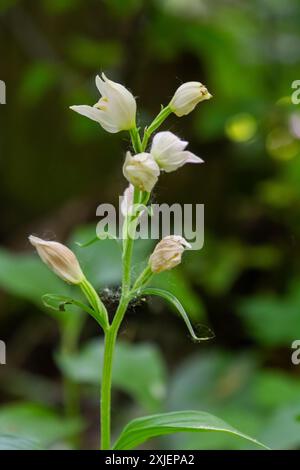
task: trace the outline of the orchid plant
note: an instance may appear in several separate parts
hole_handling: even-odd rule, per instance
[[[96,77],[96,85],[102,97],[94,106],[83,105],[71,106],[72,110],[97,122],[109,133],[128,131],[132,145],[131,151],[127,151],[123,167],[123,173],[129,184],[124,193],[122,207],[124,218],[122,244],[122,283],[119,303],[111,322],[105,305],[93,286],[86,277],[74,253],[67,247],[55,241],[47,241],[34,236],[29,237],[30,242],[36,249],[42,260],[63,280],[80,288],[88,303],[73,299],[47,294],[47,304],[57,301],[58,309],[63,309],[63,304],[72,303],[88,313],[95,319],[105,336],[105,346],[102,375],[100,409],[101,450],[111,449],[111,393],[114,350],[121,323],[131,301],[145,295],[157,295],[168,301],[177,309],[187,326],[194,340],[209,339],[197,337],[187,314],[177,298],[168,291],[147,286],[149,282],[156,273],[172,269],[180,263],[184,251],[190,248],[189,243],[180,235],[169,235],[162,239],[156,246],[148,261],[146,268],[133,280],[131,262],[136,231],[140,217],[149,203],[151,194],[161,172],[173,172],[187,163],[202,163],[201,159],[186,149],[188,144],[169,131],[155,133],[150,146],[149,141],[154,133],[172,112],[179,117],[189,114],[200,102],[210,99],[211,95],[205,86],[198,82],[183,83],[177,90],[168,105],[164,106],[142,135],[136,123],[136,115],[137,107],[135,98],[124,86],[109,79],[103,74]],[[231,433],[258,444],[256,440],[238,431],[220,419],[206,412],[194,411],[184,411],[154,415],[134,420],[126,426],[113,446],[114,449],[130,449],[155,436],[182,431],[202,431],[206,430]]]

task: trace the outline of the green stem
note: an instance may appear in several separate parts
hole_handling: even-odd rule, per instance
[[[111,396],[112,374],[113,358],[116,340],[119,328],[124,316],[130,299],[122,294],[118,308],[113,321],[105,336],[105,346],[103,362],[103,370],[101,392],[101,401],[100,405],[101,411],[101,450],[109,450],[111,445],[110,431],[111,427]]]
[[[126,296],[129,291],[131,283],[131,261],[133,250],[136,225],[138,219],[136,214],[127,217],[124,223],[123,240],[123,270],[122,287],[122,291]],[[141,193],[136,187],[134,191],[133,201],[134,205],[139,204]]]
[[[105,331],[109,325],[108,314],[105,306],[102,302],[96,291],[90,282],[85,278],[79,285],[82,291],[88,300],[95,313],[94,317],[102,327]]]
[[[135,127],[129,131],[131,138],[133,148],[135,152],[136,153],[140,153],[143,151],[142,144],[139,132],[137,128]]]
[[[138,218],[138,213],[127,216],[124,222],[123,237],[123,253],[122,262],[123,266],[122,289],[122,295],[115,315],[111,325],[106,327],[105,332],[105,341],[101,390],[100,410],[101,414],[101,439],[100,448],[103,450],[109,450],[111,446],[111,397],[112,375],[113,359],[116,340],[119,329],[131,298],[131,262],[135,236],[136,225]],[[142,143],[138,129],[136,127],[130,130],[130,134],[133,148],[136,154],[145,151],[148,140],[151,134],[166,118],[172,111],[167,107],[162,110],[147,130],[147,136],[145,131],[144,138]],[[135,187],[133,200],[134,204],[147,204],[150,194],[141,192]],[[150,278],[151,274],[147,268],[142,277],[140,277],[135,285],[140,286]]]
[[[103,369],[101,389],[100,411],[101,413],[101,441],[100,445],[102,450],[109,450],[111,445],[111,397],[112,375],[113,358],[116,340],[119,329],[130,300],[131,274],[131,260],[133,251],[135,226],[132,231],[132,224],[138,219],[136,215],[126,216],[124,224],[123,239],[123,253],[122,262],[123,266],[122,289],[122,295],[115,315],[111,325],[106,328],[105,333],[105,343],[103,363]],[[142,147],[139,133],[137,127],[129,131],[135,153],[141,153]],[[139,203],[141,198],[141,192],[135,187],[134,196],[134,204]]]
[[[132,291],[133,292],[137,291],[140,288],[146,285],[150,280],[153,275],[153,273],[150,268],[149,263],[144,270],[136,280],[133,286]]]
[[[153,132],[160,126],[171,113],[172,111],[169,106],[165,106],[167,107],[162,108],[160,112],[148,127],[146,127],[144,131],[144,135],[142,141],[142,152],[143,150],[144,152],[147,147],[148,141]]]

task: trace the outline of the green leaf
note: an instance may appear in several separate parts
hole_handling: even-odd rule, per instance
[[[13,435],[0,435],[0,450],[42,450],[36,442]]]
[[[153,345],[147,344],[140,344],[136,345],[122,342],[116,345],[113,367],[113,385],[131,395],[143,407],[151,412],[157,411],[166,395],[166,373],[163,360],[159,352]],[[101,379],[100,375],[101,363],[103,362],[104,348],[104,344],[98,340],[93,340],[86,345],[79,353],[71,355],[57,355],[57,361],[64,374],[72,380],[76,382],[97,385],[97,391]]]
[[[53,410],[40,405],[29,403],[23,403],[15,405],[9,405],[5,406],[0,409],[0,434],[15,434],[21,437],[39,442],[44,448],[54,443],[70,437],[78,433],[82,427],[82,422],[77,419],[68,419],[64,416],[57,415]]]
[[[217,416],[228,422],[237,429],[253,436],[259,436],[265,420],[264,410],[258,405],[256,397],[252,397],[252,386],[253,380],[257,373],[257,358],[254,352],[242,352],[238,355],[224,350],[220,351],[213,348],[211,350],[198,352],[188,357],[175,370],[168,389],[167,411],[177,411],[187,409],[201,409]],[[166,437],[163,441],[163,446],[172,449],[207,449],[223,449],[232,450],[245,448],[245,442],[228,433],[204,433],[201,438],[196,434],[176,434]],[[247,448],[255,448],[254,444],[248,443]]]
[[[74,306],[90,314],[90,315],[94,316],[94,313],[92,309],[81,301],[71,298],[71,297],[53,294],[46,294],[41,297],[45,306],[52,309],[56,311],[62,312],[70,310],[70,306]]]
[[[205,318],[205,307],[201,301],[198,295],[196,295],[191,286],[191,285],[184,274],[179,268],[175,270],[167,271],[155,275],[151,282],[151,287],[153,287],[166,290],[175,295],[180,302],[183,306],[189,313],[190,318],[196,321]]]
[[[209,333],[207,336],[202,336],[200,337],[195,334],[194,330],[187,314],[184,308],[177,298],[171,293],[167,291],[161,289],[153,288],[149,287],[149,288],[140,289],[139,293],[142,295],[154,295],[159,296],[163,298],[169,302],[178,312],[181,316],[185,323],[192,337],[196,341],[200,341],[212,339],[215,335],[206,327],[205,327]]]
[[[58,295],[54,294],[45,294],[42,298],[43,302],[45,306],[60,313],[62,312],[81,313],[77,311],[79,310],[84,311],[93,317],[100,326],[105,329],[105,322],[102,317],[100,313],[95,311],[95,310],[84,303],[78,300],[71,297]],[[68,317],[66,321],[70,321]]]
[[[136,419],[130,422],[123,430],[114,446],[114,450],[128,450],[136,447],[146,441],[154,437],[181,432],[201,432],[205,431],[216,432],[223,432],[231,434],[256,444],[266,449],[268,448],[253,438],[245,434],[240,432],[219,418],[206,412],[198,411],[180,411],[178,412],[164,413]]]

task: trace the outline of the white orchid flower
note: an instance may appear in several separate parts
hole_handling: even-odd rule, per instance
[[[136,111],[136,101],[130,91],[120,84],[108,79],[103,72],[102,77],[98,76],[96,78],[96,85],[99,91],[102,96],[98,102],[93,106],[83,105],[74,105],[69,108],[97,122],[107,131],[111,133],[116,133],[123,130],[129,130],[135,127]]]
[[[173,132],[166,131],[164,132],[160,132],[155,135],[153,139],[151,148],[150,152],[153,157],[161,169],[167,172],[172,172],[176,170],[182,166],[187,163],[203,163],[203,160],[185,149],[188,144],[188,142],[182,140],[172,133]]]

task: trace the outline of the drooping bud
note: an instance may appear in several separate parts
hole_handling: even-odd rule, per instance
[[[53,241],[47,241],[32,235],[29,238],[30,243],[35,247],[41,259],[51,270],[67,283],[74,284],[80,284],[85,278],[78,261],[73,252],[63,244]]]
[[[149,259],[149,264],[152,272],[157,273],[164,271],[169,270],[181,263],[181,258],[183,253],[186,248],[191,248],[191,245],[182,237],[178,235],[171,235],[163,238],[156,246],[154,250]]]
[[[212,96],[204,85],[199,82],[188,82],[181,85],[176,91],[170,103],[169,104],[169,108],[179,117],[189,114],[195,107],[199,102],[210,99]]]
[[[94,106],[82,105],[74,105],[69,108],[97,122],[107,131],[111,133],[116,133],[123,130],[129,130],[135,127],[136,111],[136,101],[132,94],[124,86],[109,79],[103,74],[101,79],[99,75],[96,78],[96,85],[102,97]]]
[[[134,186],[143,191],[151,192],[153,188],[157,182],[160,171],[158,166],[151,154],[146,152],[142,153],[132,156],[129,150],[126,154],[125,162],[123,168],[123,173],[126,179]]]
[[[188,142],[182,140],[172,133],[172,132],[167,131],[163,132],[160,132],[155,135],[152,142],[151,150],[151,154],[161,169],[167,172],[171,172],[177,169],[187,163],[203,163],[203,160],[198,157],[185,149],[188,144]]]

